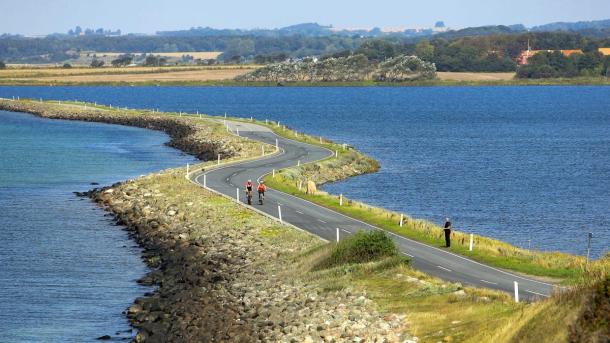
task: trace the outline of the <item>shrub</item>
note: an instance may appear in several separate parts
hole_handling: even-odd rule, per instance
[[[332,250],[330,256],[319,263],[316,269],[320,269],[332,267],[344,264],[364,263],[374,261],[383,258],[397,256],[398,251],[392,240],[384,231],[375,230],[368,232],[361,231],[340,241]]]
[[[6,64],[2,61],[0,61],[0,69],[4,69],[6,68]]]
[[[64,63],[66,64],[63,64],[62,68],[68,69],[73,67],[72,66],[72,65],[68,63]]]
[[[104,61],[96,59],[93,59],[93,60],[90,65],[91,67],[96,68],[102,68],[105,63]]]

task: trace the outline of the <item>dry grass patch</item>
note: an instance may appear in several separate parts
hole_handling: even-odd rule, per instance
[[[514,79],[516,73],[512,72],[498,73],[472,72],[437,72],[437,76],[440,80],[445,81],[509,81]]]

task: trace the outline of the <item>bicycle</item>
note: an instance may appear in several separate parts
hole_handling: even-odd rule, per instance
[[[252,205],[252,191],[250,190],[246,190],[247,201],[248,205]]]

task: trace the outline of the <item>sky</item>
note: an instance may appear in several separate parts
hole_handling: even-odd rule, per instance
[[[309,0],[305,1],[275,0],[266,1],[238,0],[221,1],[197,0],[47,0],[0,0],[0,33],[32,35],[42,35],[57,32],[65,32],[78,25],[85,28],[121,29],[123,33],[152,33],[165,30],[187,29],[191,27],[238,28],[276,28],[306,22],[313,22],[343,28],[401,27],[406,28],[431,27],[436,21],[443,20],[449,27],[457,29],[470,26],[523,24],[531,26],[560,21],[598,20],[610,18],[610,0],[401,0],[376,0],[372,1],[346,0]]]

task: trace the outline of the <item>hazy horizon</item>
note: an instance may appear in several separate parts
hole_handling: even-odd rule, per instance
[[[38,0],[22,0],[4,3],[0,23],[0,33],[32,35],[44,35],[52,33],[64,33],[78,25],[85,28],[121,29],[123,33],[153,33],[157,31],[188,29],[192,27],[237,28],[243,29],[262,28],[277,28],[302,23],[312,22],[344,28],[402,27],[406,28],[431,27],[437,21],[444,21],[448,27],[457,29],[471,26],[523,24],[529,27],[559,21],[583,21],[607,19],[610,15],[610,3],[606,0],[583,0],[578,2],[570,0],[540,0],[535,3],[525,0],[514,0],[509,3],[501,1],[467,0],[458,3],[451,0],[434,0],[425,3],[412,1],[378,0],[374,5],[342,1],[331,2],[318,0],[311,0],[305,3],[291,3],[273,0],[261,4],[238,0],[228,3],[213,3],[209,4],[194,0],[187,0],[170,2],[157,0],[127,2],[115,0],[109,0],[99,3],[65,0],[42,2]]]

